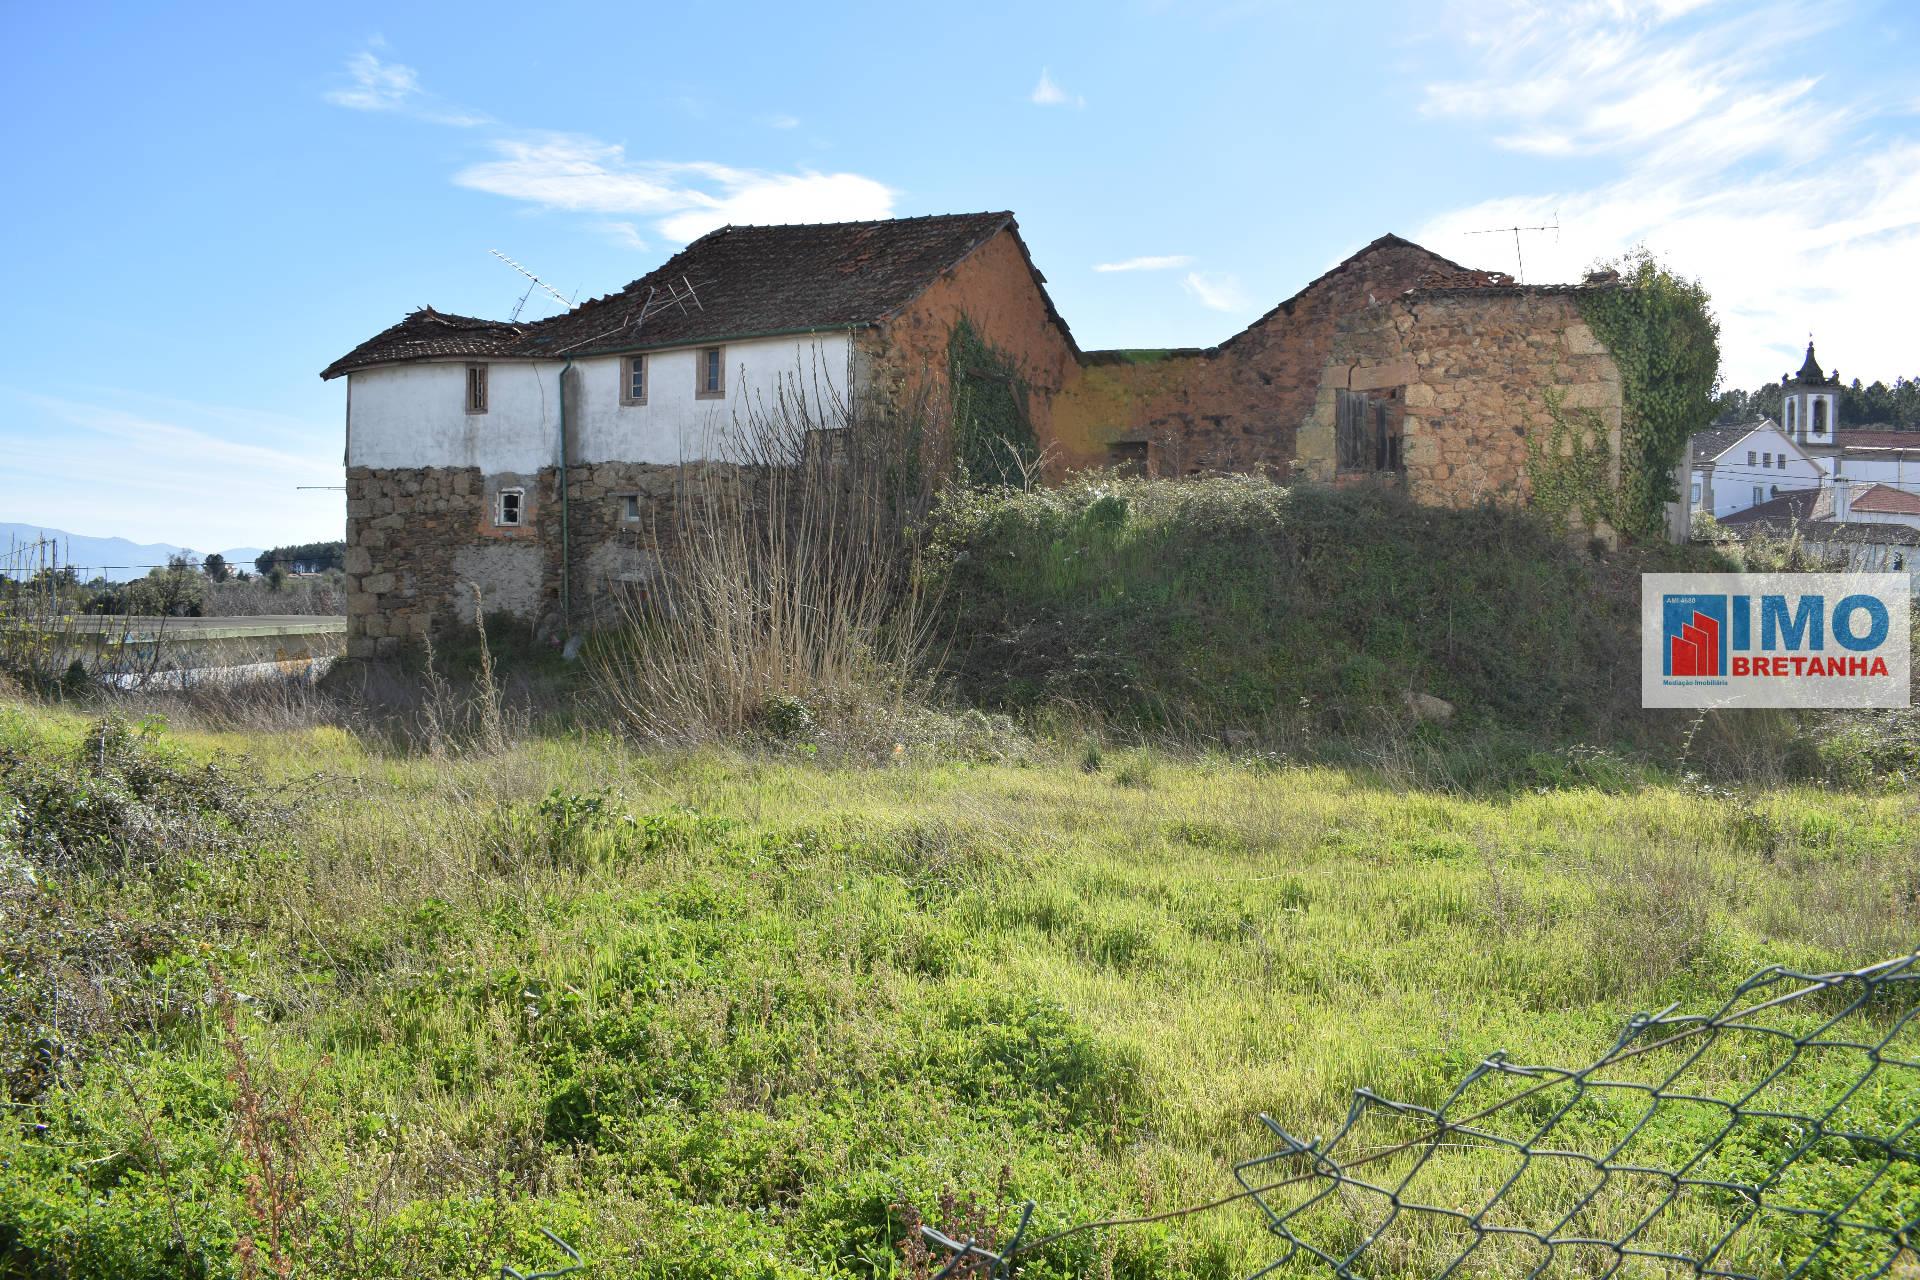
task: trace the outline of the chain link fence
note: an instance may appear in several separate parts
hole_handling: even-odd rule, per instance
[[[1271,1259],[1255,1273],[1398,1280],[1414,1277],[1709,1277],[1739,1280],[1920,1279],[1920,951],[1850,972],[1811,975],[1772,967],[1745,981],[1711,1014],[1681,1014],[1674,1008],[1632,1018],[1612,1046],[1584,1068],[1522,1065],[1499,1053],[1482,1061],[1437,1107],[1394,1101],[1362,1088],[1332,1136],[1303,1139],[1262,1115],[1274,1148],[1234,1166],[1239,1192],[1164,1212],[1084,1223],[1035,1238],[1028,1204],[1009,1243],[991,1248],[923,1226],[921,1235],[945,1259],[936,1276],[1005,1279],[1067,1237],[1234,1208],[1257,1211],[1274,1243]]]

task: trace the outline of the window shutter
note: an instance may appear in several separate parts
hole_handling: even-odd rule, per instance
[[[1362,393],[1342,390],[1336,393],[1336,469],[1341,472],[1367,471],[1373,461],[1366,398]]]

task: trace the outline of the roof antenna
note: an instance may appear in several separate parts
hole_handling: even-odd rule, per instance
[[[538,287],[570,310],[575,306],[573,299],[560,293],[528,269],[496,249],[489,249],[490,253],[527,278],[531,283],[514,308],[510,318],[511,322],[517,322],[520,314],[529,299],[534,288]]]
[[[691,282],[684,274],[677,285],[671,281],[666,282],[664,294],[659,286],[651,286],[638,314],[632,321],[632,327],[637,331],[650,316],[671,307],[676,307],[683,315],[688,314],[686,305],[690,300],[695,307],[704,313],[704,306]]]
[[[1556,209],[1553,223],[1545,225],[1500,227],[1469,231],[1464,234],[1500,234],[1511,233],[1514,237],[1516,257],[1516,281],[1524,284],[1524,266],[1521,237],[1521,232],[1540,232],[1553,231],[1555,238],[1555,244],[1559,242],[1560,225]]]

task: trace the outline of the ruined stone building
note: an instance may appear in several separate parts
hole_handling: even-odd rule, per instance
[[[986,213],[844,224],[722,228],[694,242],[646,277],[550,319],[520,325],[419,310],[340,357],[321,376],[347,380],[346,480],[349,653],[381,655],[473,609],[470,583],[482,590],[486,607],[552,626],[577,618],[615,582],[645,579],[652,570],[648,535],[683,463],[729,457],[729,438],[766,398],[786,392],[823,422],[858,395],[889,387],[911,372],[937,376],[946,366],[948,334],[961,316],[1021,368],[1035,429],[1046,434],[1050,401],[1078,370],[1078,349],[1053,307],[1010,213]]]
[[[646,536],[682,464],[723,456],[728,432],[742,430],[751,404],[786,388],[824,418],[863,395],[943,382],[952,332],[962,320],[1015,371],[1050,476],[1094,466],[1170,477],[1231,471],[1341,483],[1386,476],[1421,500],[1447,504],[1530,501],[1529,446],[1563,410],[1578,410],[1603,438],[1618,483],[1620,373],[1576,309],[1577,286],[1520,286],[1499,273],[1474,272],[1394,235],[1375,240],[1216,348],[1081,352],[1054,306],[1009,212],[837,224],[723,228],[699,239],[639,281],[552,318],[521,325],[418,310],[329,365],[322,376],[347,378],[349,652],[380,655],[471,609],[471,583],[494,609],[559,628],[620,580],[642,580],[654,569]]]

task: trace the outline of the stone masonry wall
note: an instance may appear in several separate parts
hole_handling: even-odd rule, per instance
[[[1328,484],[1350,480],[1335,467],[1336,400],[1343,389],[1397,402],[1405,486],[1418,501],[1457,507],[1488,501],[1525,505],[1533,495],[1530,442],[1548,448],[1554,421],[1548,395],[1557,397],[1563,420],[1576,425],[1609,451],[1609,485],[1618,486],[1623,392],[1618,368],[1604,345],[1583,321],[1572,289],[1506,287],[1423,290],[1352,314],[1339,326],[1320,383],[1312,415],[1298,437],[1300,473]],[[1597,512],[1569,512],[1576,526],[1611,541],[1614,534]],[[1570,451],[1574,437],[1564,433],[1558,447]]]
[[[1054,405],[1063,388],[1078,375],[1078,354],[1069,335],[1055,319],[1014,232],[1003,230],[952,268],[880,328],[866,331],[857,339],[863,380],[868,391],[895,397],[922,389],[944,408],[949,383],[948,344],[953,329],[964,316],[984,340],[1010,357],[1029,388],[1029,415],[1042,446],[1052,437]]]
[[[532,475],[484,475],[476,468],[351,469],[347,478],[348,654],[357,658],[388,657],[431,632],[471,625],[476,585],[486,614],[507,614],[553,637],[559,635],[561,539],[556,467]],[[572,572],[569,590],[575,623],[611,621],[620,591],[647,589],[671,551],[683,501],[719,463],[684,471],[678,466],[636,463],[598,463],[570,467],[567,544]],[[525,512],[520,527],[495,526],[493,496],[507,485],[525,489]]]
[[[473,602],[468,582],[481,586],[485,609],[535,616],[545,602],[543,586],[545,554],[539,530],[553,487],[551,470],[535,476],[483,476],[477,468],[351,469],[347,470],[347,493],[348,655],[357,658],[389,656],[433,630],[472,617]],[[525,514],[520,528],[498,528],[493,525],[492,495],[509,484],[525,489]]]
[[[1091,353],[1080,375],[1062,395],[1052,419],[1053,434],[1041,436],[1059,471],[1107,465],[1110,443],[1147,440],[1152,475],[1242,472],[1284,478],[1292,472],[1296,431],[1311,413],[1340,319],[1405,292],[1433,273],[1458,271],[1456,264],[1396,236],[1373,242],[1218,347],[1203,351]]]
[[[689,484],[697,484],[701,474],[719,464],[687,469],[670,465],[608,462],[573,467],[569,515],[572,576],[570,587],[575,621],[603,625],[617,619],[622,592],[646,592],[661,574],[663,558],[671,554]],[[636,498],[637,513],[630,518],[628,497]]]

